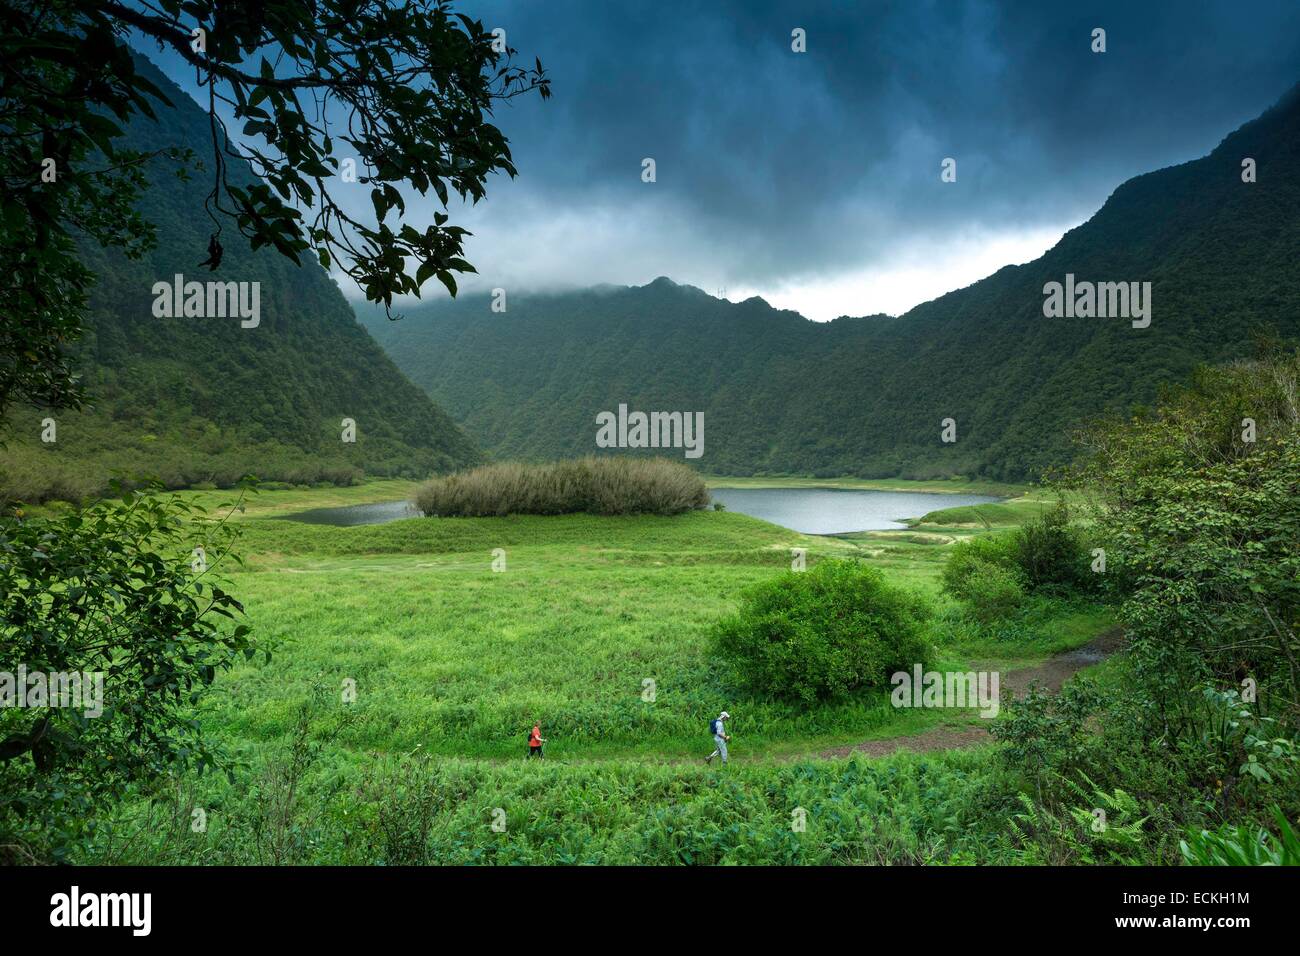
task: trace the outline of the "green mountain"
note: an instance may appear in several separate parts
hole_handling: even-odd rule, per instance
[[[896,317],[874,316],[815,323],[754,298],[735,305],[661,278],[645,286],[535,296],[508,290],[506,313],[494,313],[484,295],[418,307],[396,323],[364,310],[363,322],[401,368],[494,456],[545,459],[595,452],[596,415],[625,403],[631,410],[704,412],[706,452],[695,464],[713,473],[934,477],[957,474],[1021,480],[1070,457],[1073,428],[1093,415],[1152,401],[1162,383],[1184,381],[1194,365],[1248,355],[1256,327],[1290,338],[1300,331],[1300,85],[1271,110],[1235,132],[1203,159],[1139,176],[1121,185],[1098,213],[1035,262],[1011,267]],[[1080,282],[1150,282],[1151,325],[1138,329],[1126,318],[1044,317],[1045,283],[1065,283],[1069,273]],[[1244,158],[1256,160],[1258,181],[1242,182]],[[956,420],[956,442],[941,441],[942,422]]]
[[[111,472],[158,475],[171,487],[199,483],[230,484],[249,472],[265,480],[297,482],[346,481],[361,474],[421,477],[479,461],[478,449],[428,397],[407,380],[355,320],[354,313],[335,284],[313,259],[297,266],[267,248],[254,252],[227,219],[222,235],[224,262],[214,273],[202,267],[212,224],[203,210],[212,172],[195,172],[188,182],[177,177],[175,162],[152,160],[141,212],[158,228],[156,249],[137,261],[96,247],[84,249],[84,261],[99,277],[92,297],[90,330],[76,349],[95,407],[86,413],[16,412],[0,453],[0,483],[4,491],[27,500],[74,497],[99,490]],[[159,318],[154,313],[154,283],[171,281],[178,272],[187,280],[259,283],[260,317],[256,327],[241,327],[240,318]],[[212,168],[208,115],[149,63],[137,57],[139,68],[173,101],[173,107],[157,106],[158,122],[139,116],[126,131],[124,145],[132,148],[189,147]],[[228,171],[231,182],[251,182],[254,173],[242,162]],[[41,442],[41,420],[55,418],[55,442]],[[344,418],[355,421],[355,443],[343,442]]]

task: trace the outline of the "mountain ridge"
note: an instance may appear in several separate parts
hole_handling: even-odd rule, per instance
[[[1010,266],[894,317],[846,316],[823,324],[759,303],[687,297],[676,283],[625,287],[596,301],[584,290],[543,297],[512,291],[507,313],[491,313],[479,296],[410,309],[401,323],[389,324],[360,308],[360,319],[402,368],[494,456],[544,459],[592,452],[595,413],[617,407],[705,410],[709,437],[701,467],[716,473],[928,478],[959,474],[1007,480],[1031,478],[1071,456],[1070,434],[1084,420],[1151,401],[1163,384],[1184,381],[1196,364],[1248,355],[1256,328],[1292,338],[1300,333],[1300,103],[1299,83],[1267,111],[1230,133],[1207,155],[1134,177],[1118,185],[1096,213],[1033,262]],[[1154,306],[1152,328],[1136,329],[1117,319],[1045,319],[1042,287],[1069,273],[1085,281],[1150,281]],[[1248,155],[1258,161],[1259,181],[1243,183],[1240,161]],[[941,421],[957,420],[957,443],[941,442]]]

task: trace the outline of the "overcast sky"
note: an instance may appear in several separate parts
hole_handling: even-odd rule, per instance
[[[485,202],[452,218],[473,231],[466,252],[481,274],[463,288],[552,289],[604,283],[643,284],[662,274],[738,301],[753,294],[816,319],[905,310],[1015,262],[1032,260],[1096,211],[1118,184],[1136,174],[1201,156],[1300,81],[1300,4],[1295,0],[1115,3],[955,0],[829,2],[566,0],[485,0],[456,6],[498,28],[527,60],[539,56],[552,79],[553,99],[527,97],[499,109],[495,120],[511,141],[519,178],[494,177]],[[191,91],[193,79],[173,61],[158,62]],[[420,224],[432,218],[433,197],[410,209]],[[1092,30],[1106,29],[1106,53],[1091,52]],[[807,53],[791,51],[793,29],[806,30]],[[941,163],[956,159],[957,182],[941,182]],[[655,159],[657,182],[642,183],[642,160]],[[438,297],[441,286],[431,280],[425,298]]]

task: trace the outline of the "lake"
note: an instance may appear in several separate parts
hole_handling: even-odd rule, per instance
[[[418,517],[420,513],[411,502],[404,501],[396,501],[314,509],[302,512],[281,516],[282,519],[315,524],[322,524],[338,526],[354,526],[378,524],[406,518]]]
[[[1000,501],[997,497],[963,494],[903,492],[822,488],[718,488],[712,490],[713,500],[721,503],[729,510],[749,515],[806,534],[833,534],[859,531],[896,529],[906,527],[902,519],[921,516],[933,510]],[[408,502],[399,501],[315,509],[285,516],[287,520],[339,526],[354,526],[376,524],[418,516],[419,512]]]
[[[907,527],[902,519],[918,517],[935,510],[978,504],[1000,502],[1001,498],[967,494],[903,492],[821,488],[716,488],[711,491],[714,501],[722,503],[728,510],[750,515],[805,534],[834,534],[860,531],[897,529]]]

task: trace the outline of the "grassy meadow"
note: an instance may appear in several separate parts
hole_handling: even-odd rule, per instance
[[[356,720],[338,742],[346,748],[391,753],[413,750],[501,760],[521,755],[524,728],[541,719],[556,759],[619,756],[678,760],[697,755],[708,738],[700,729],[723,706],[735,714],[736,757],[802,752],[915,730],[936,720],[970,720],[969,716],[893,709],[884,694],[808,711],[790,704],[735,698],[723,667],[707,653],[711,624],[732,609],[741,590],[789,568],[792,548],[806,548],[811,562],[825,556],[858,557],[886,569],[891,578],[940,599],[937,580],[950,533],[882,532],[847,539],[807,536],[736,513],[697,512],[674,517],[514,516],[506,518],[409,519],[385,524],[347,528],[254,518],[242,521],[244,568],[231,574],[232,589],[245,604],[256,632],[275,649],[271,664],[245,667],[223,679],[212,699],[208,723],[238,742],[265,743],[283,736],[293,705],[317,682],[336,689],[346,677],[357,682]],[[1000,661],[1032,663],[1047,653],[1084,643],[1108,623],[1098,611],[1071,611],[1046,615],[1033,639],[997,648]],[[245,514],[283,514],[294,499],[320,506],[314,493],[265,492]],[[967,665],[967,649],[939,619],[933,638],[952,667]],[[504,571],[493,571],[495,549],[504,551]]]
[[[986,723],[973,710],[895,709],[882,691],[810,707],[746,697],[710,651],[709,631],[748,587],[789,569],[792,548],[806,548],[810,564],[826,557],[852,557],[882,568],[892,581],[925,593],[941,609],[930,625],[942,669],[1019,669],[1090,640],[1113,623],[1100,606],[1039,601],[1004,633],[971,632],[938,589],[941,566],[951,543],[975,531],[940,513],[908,530],[835,537],[806,536],[738,513],[699,511],[673,517],[568,515],[495,518],[416,518],[356,528],[313,525],[281,519],[304,508],[402,498],[412,485],[390,480],[352,488],[262,491],[234,513],[243,563],[220,566],[273,659],[246,663],[219,678],[199,717],[240,767],[235,783],[214,775],[179,785],[170,812],[210,806],[216,842],[163,824],[161,804],[137,802],[109,832],[147,832],[120,861],[233,862],[920,862],[960,852],[942,833],[954,818],[953,805],[978,799],[990,748],[880,758],[823,756],[831,748]],[[394,800],[401,819],[426,819],[415,856],[375,847],[387,824],[377,816]],[[704,767],[708,720],[724,707],[731,712],[731,765]],[[545,765],[525,762],[525,733],[538,719],[548,740]],[[789,816],[794,805],[814,812],[824,829],[791,836]],[[281,806],[280,836],[256,830],[277,827],[259,806]],[[488,826],[498,806],[514,821],[503,834]],[[282,845],[293,828],[318,834],[303,844]],[[361,821],[372,839],[351,843],[349,834]],[[190,493],[208,507],[230,494]],[[984,860],[998,835],[985,833],[978,838]],[[355,687],[355,701],[342,702],[344,687]],[[106,836],[103,859],[116,852]]]

